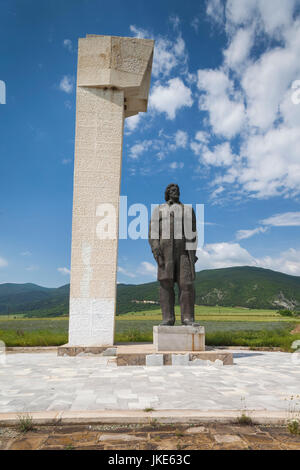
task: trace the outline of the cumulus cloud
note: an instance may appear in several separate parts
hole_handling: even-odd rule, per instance
[[[223,242],[221,243],[209,244],[205,245],[201,250],[197,250],[197,254],[198,260],[196,266],[196,270],[205,269],[213,269],[229,267],[234,266],[240,266],[245,265],[256,266],[257,263],[254,257],[252,257],[248,251],[240,246],[238,243],[229,243]]]
[[[183,107],[191,107],[193,103],[191,90],[186,86],[180,78],[176,77],[168,80],[166,85],[162,85],[158,83],[155,85],[149,99],[150,107],[156,111],[161,113],[165,113],[168,119],[172,120],[175,118],[177,111]]]
[[[128,134],[132,133],[138,126],[140,122],[141,116],[140,114],[136,114],[136,115],[126,118],[125,123],[125,132]]]
[[[59,89],[64,92],[68,94],[72,93],[74,86],[74,77],[68,75],[64,75],[59,84]]]
[[[300,250],[296,250],[292,248],[288,250],[278,254],[278,256],[272,257],[268,256],[260,258],[256,258],[250,254],[247,250],[242,247],[237,243],[224,243],[209,244],[204,246],[204,248],[197,251],[198,260],[196,266],[196,270],[211,269],[217,269],[236,266],[255,266],[282,272],[292,275],[300,276]]]
[[[60,267],[56,269],[58,270],[57,271],[61,273],[63,275],[70,275],[70,269],[69,269],[65,267]]]
[[[210,125],[213,127],[213,132],[217,135],[231,138],[241,131],[243,127],[245,118],[245,109],[241,94],[234,89],[234,84],[223,70],[198,70],[198,79],[197,86],[201,93],[199,101],[199,110],[209,112]]]
[[[229,184],[236,190],[255,198],[267,198],[275,196],[294,197],[300,193],[300,161],[299,157],[300,139],[300,115],[298,107],[292,102],[292,85],[300,76],[300,17],[294,17],[296,1],[292,0],[284,1],[278,0],[270,2],[265,0],[226,0],[226,13],[223,25],[228,38],[228,45],[224,51],[224,63],[216,70],[207,69],[198,71],[198,88],[200,92],[199,108],[208,114],[208,126],[217,137],[229,140],[239,138],[235,145],[236,156],[228,167],[228,160],[221,161],[222,171],[215,180],[216,185],[225,187]],[[211,156],[216,152],[208,146],[207,163],[213,166],[220,166],[220,159]],[[191,145],[192,150],[199,155],[205,150],[202,143],[195,140]],[[208,1],[209,12],[216,11],[218,1]],[[255,55],[251,54],[254,42],[256,46]]]
[[[251,27],[247,29],[239,29],[235,34],[230,43],[228,48],[224,52],[225,62],[231,69],[236,69],[244,63],[248,57],[252,46],[254,41],[254,31]]]
[[[263,31],[271,37],[276,36],[281,33],[282,30],[290,25],[292,21],[294,9],[296,4],[296,0],[289,0],[285,1],[281,0],[272,0],[271,2],[267,0],[228,0],[226,6],[226,19],[228,23],[228,28],[233,27],[244,26],[250,23],[255,24],[257,28]]]

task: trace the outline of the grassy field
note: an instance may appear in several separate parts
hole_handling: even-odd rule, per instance
[[[213,307],[196,306],[196,320],[205,327],[206,335],[206,345],[227,346],[231,345],[256,347],[263,346],[272,347],[279,347],[288,351],[293,340],[300,339],[300,335],[291,335],[291,331],[300,322],[300,318],[281,317],[275,310],[253,310],[241,308]],[[60,345],[67,342],[68,322],[68,317],[27,319],[20,316],[13,317],[1,316],[0,321],[0,340],[4,341],[7,346],[43,346]],[[138,312],[125,314],[116,318],[116,334],[115,341],[120,342],[133,342],[152,341],[152,326],[159,324],[161,320],[161,314],[159,309],[146,312]],[[179,308],[176,308],[176,323],[180,324]]]

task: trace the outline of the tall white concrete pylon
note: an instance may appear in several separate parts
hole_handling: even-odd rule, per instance
[[[90,35],[79,40],[77,79],[75,155],[71,274],[69,341],[69,346],[111,346],[114,342],[114,332],[116,301],[116,285],[118,242],[119,203],[124,119],[140,112],[146,112],[151,74],[154,41],[145,39]],[[107,238],[103,237],[103,217],[107,217],[108,213],[114,213],[115,227],[113,221]]]

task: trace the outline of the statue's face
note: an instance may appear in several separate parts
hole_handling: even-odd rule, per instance
[[[169,190],[169,198],[174,201],[178,201],[179,199],[179,190],[177,186],[172,186]]]

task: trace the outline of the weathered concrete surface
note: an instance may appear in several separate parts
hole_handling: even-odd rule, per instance
[[[156,349],[154,345],[150,343],[146,344],[137,344],[117,345],[117,366],[142,366],[146,365],[146,357],[150,355],[156,355]],[[212,362],[213,363],[219,359],[225,365],[233,365],[233,357],[232,352],[228,351],[212,350],[210,349],[206,351],[187,351],[189,364],[190,365],[196,364],[195,360],[199,359]],[[163,356],[163,364],[167,366],[174,365],[174,361],[176,364],[176,358],[173,362],[173,356],[182,356],[182,350],[175,351],[177,350],[166,351],[162,350],[158,353]]]
[[[73,208],[70,305],[69,340],[68,346],[111,346],[114,342],[114,335],[119,211],[119,202],[124,118],[142,111],[146,111],[151,72],[153,49],[153,40],[92,35],[79,40],[77,80],[76,111],[76,123]]]
[[[205,351],[205,330],[203,326],[164,326],[160,325],[153,327],[153,341],[156,351]]]
[[[192,410],[212,416],[214,411],[229,412],[233,410],[244,410],[264,413],[279,412],[288,418],[296,414],[294,410],[300,409],[299,399],[300,363],[293,353],[240,351],[234,350],[234,365],[223,367],[212,365],[207,366],[145,367],[118,367],[113,361],[117,358],[92,355],[69,357],[58,357],[55,352],[34,354],[22,353],[13,353],[7,354],[5,363],[0,366],[0,413],[53,412],[57,415],[60,412],[81,412],[83,417],[87,413],[101,410],[118,412],[153,408],[157,413],[161,410],[176,410],[180,412]]]

